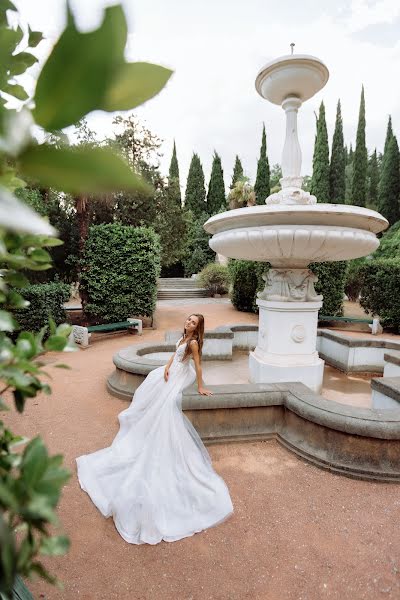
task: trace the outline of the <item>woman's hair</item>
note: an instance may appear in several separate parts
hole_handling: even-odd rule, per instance
[[[204,338],[204,317],[202,314],[192,313],[188,316],[196,316],[198,319],[198,323],[196,328],[192,334],[192,340],[196,340],[198,345],[198,349],[200,360],[202,355],[203,342]],[[189,344],[187,344],[182,360],[185,361],[189,356],[192,352]],[[184,329],[183,336],[186,334]]]

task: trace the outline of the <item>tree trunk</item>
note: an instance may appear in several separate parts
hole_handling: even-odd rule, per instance
[[[83,259],[85,244],[88,236],[89,226],[89,219],[88,200],[86,196],[77,196],[75,199],[75,206],[77,215],[79,238],[79,260]],[[79,291],[81,299],[83,312],[85,311],[85,307],[88,301],[87,291],[80,287]],[[82,263],[79,262],[77,270],[79,283],[81,278]]]

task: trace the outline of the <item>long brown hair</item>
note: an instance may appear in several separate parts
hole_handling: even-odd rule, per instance
[[[202,314],[192,313],[188,316],[196,316],[198,319],[198,323],[196,328],[192,334],[191,340],[196,340],[198,345],[199,356],[201,360],[203,344],[204,336],[204,317]],[[182,360],[185,361],[189,356],[192,352],[189,344],[187,344]],[[185,328],[183,332],[183,338],[185,335]]]

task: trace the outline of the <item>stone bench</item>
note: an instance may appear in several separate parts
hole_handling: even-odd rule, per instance
[[[125,321],[121,322],[104,324],[85,327],[81,326],[73,325],[70,337],[72,341],[84,348],[88,347],[90,339],[92,333],[103,332],[112,332],[122,330],[133,329],[137,330],[139,335],[142,335],[142,320],[133,318],[129,318]]]

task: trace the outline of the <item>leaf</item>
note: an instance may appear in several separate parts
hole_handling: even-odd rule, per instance
[[[125,17],[121,5],[106,8],[103,22],[97,30],[87,33],[81,33],[76,29],[71,12],[66,28],[59,39],[42,70],[36,85],[34,118],[38,124],[49,131],[62,129],[77,122],[88,113],[100,107],[113,76],[115,68],[124,62],[123,56],[127,37],[127,29]]]
[[[15,231],[21,231],[36,234],[42,234],[48,236],[55,235],[56,231],[49,223],[37,215],[35,211],[21,202],[12,194],[4,188],[0,187],[0,226]]]
[[[41,563],[37,562],[33,563],[32,562],[31,568],[32,572],[34,572],[51,584],[55,584],[57,581],[56,577],[52,576],[45,568]]]
[[[172,71],[161,66],[143,62],[137,62],[133,63],[126,63],[120,66],[117,70],[111,86],[108,88],[106,96],[101,106],[102,110],[111,111],[128,110],[134,108],[155,96],[163,89],[172,74]]]
[[[14,307],[12,308],[22,309],[26,308],[30,306],[30,302],[24,299],[20,294],[13,290],[8,291],[8,298],[7,300],[10,306]]]
[[[48,456],[47,451],[42,439],[39,436],[30,441],[24,451],[21,467],[21,475],[27,485],[34,487],[37,482],[39,482],[47,467],[47,462]],[[44,500],[40,500],[41,503]]]
[[[21,52],[11,57],[10,68],[12,76],[23,74],[29,68],[34,65],[38,61],[37,57],[32,54],[28,52]]]
[[[16,560],[17,555],[15,539],[13,532],[5,521],[1,512],[0,513],[0,571],[2,575],[0,582],[0,591],[3,592],[11,597],[12,588],[15,576]]]
[[[56,333],[56,324],[53,318],[51,317],[49,317],[49,326],[50,334],[53,335]]]
[[[0,480],[0,503],[6,508],[10,508],[16,511],[18,508],[18,500],[16,496],[12,492],[9,485],[4,483]]]
[[[14,331],[15,327],[16,327],[16,323],[11,314],[6,311],[2,310],[0,310],[0,331],[6,331],[10,332]]]
[[[60,368],[69,370],[72,368],[68,365],[63,363],[58,363],[60,364],[53,365],[57,368]]]
[[[51,257],[49,253],[45,250],[41,248],[38,248],[33,250],[33,251],[29,253],[29,257],[36,262],[41,263],[51,263]]]
[[[40,545],[39,550],[41,554],[52,556],[56,556],[63,555],[69,550],[70,544],[68,537],[64,536],[55,536],[51,537],[43,538]]]
[[[3,87],[3,91],[10,95],[15,97],[20,100],[23,101],[27,100],[29,96],[28,95],[25,89],[21,86],[22,85],[9,83],[4,86]]]
[[[21,391],[17,389],[13,391],[13,393],[15,406],[18,412],[22,413],[24,409],[26,399],[26,395]]]
[[[69,336],[72,330],[72,326],[66,323],[62,323],[57,327],[56,332],[57,335],[65,337],[65,338]]]
[[[46,187],[52,187],[72,194],[85,193],[103,193],[109,191],[130,190],[149,191],[149,186],[137,175],[133,172],[125,161],[108,149],[102,148],[87,148],[83,147],[67,148],[57,148],[49,145],[44,144],[28,148],[20,157],[20,168],[27,175],[37,180]]]
[[[36,47],[44,38],[42,32],[36,31],[32,31],[29,27],[28,32],[29,30],[28,46],[32,48]]]
[[[21,288],[23,288],[29,285],[29,281],[26,276],[19,272],[13,271],[7,271],[4,276],[4,279],[6,282],[14,287]]]
[[[49,351],[60,351],[64,350],[65,347],[67,342],[66,338],[63,336],[53,335],[48,338],[48,339],[45,343],[45,349]]]

